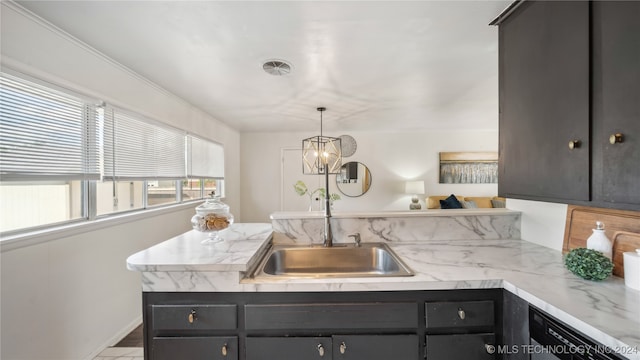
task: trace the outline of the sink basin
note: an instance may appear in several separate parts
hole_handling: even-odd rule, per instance
[[[413,273],[385,243],[363,243],[358,247],[352,244],[346,245],[336,245],[332,247],[312,246],[293,246],[283,245],[273,246],[267,253],[256,270],[255,276],[280,277],[311,277],[315,278],[334,277],[375,277],[398,276],[412,276]]]

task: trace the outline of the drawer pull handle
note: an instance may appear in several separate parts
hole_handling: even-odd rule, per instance
[[[339,349],[341,354],[345,354],[347,347],[345,343],[346,342],[342,342],[340,345]]]
[[[464,320],[466,316],[465,311],[461,308],[459,308],[458,311],[458,315],[461,320]]]
[[[197,321],[196,311],[193,309],[192,309],[188,316],[188,322],[191,324],[193,324],[196,319]]]
[[[612,134],[609,139],[610,144],[622,143],[624,141],[624,137],[622,133],[615,133],[617,134]]]
[[[226,357],[228,353],[228,345],[225,343],[222,347],[221,352],[222,356]]]
[[[570,141],[568,146],[570,150],[576,149],[580,147],[581,145],[581,141],[579,140],[573,140],[571,141]]]
[[[318,352],[320,357],[323,357],[325,352],[324,347],[323,348],[322,344],[318,344],[317,347]]]

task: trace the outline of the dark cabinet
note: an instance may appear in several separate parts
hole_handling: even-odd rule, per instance
[[[246,360],[271,360],[275,359],[288,360],[338,360],[377,360],[400,359],[419,359],[420,350],[418,336],[409,334],[410,335],[337,335],[330,337],[248,337],[246,343]]]
[[[502,360],[529,360],[531,351],[526,350],[530,343],[529,324],[529,303],[511,292],[504,290],[503,295],[502,339],[501,345],[507,346],[506,351],[502,351],[504,348],[497,347],[496,351],[502,354]]]
[[[178,359],[201,360],[238,360],[238,337],[156,337],[151,340],[150,358],[157,360],[173,360]]]
[[[333,360],[377,360],[400,359],[418,359],[420,354],[418,336],[414,334],[412,335],[339,335],[333,336]]]
[[[244,306],[245,326],[250,335],[276,332],[282,334],[305,334],[322,332],[330,337],[249,337],[246,344],[247,360],[288,359],[294,360],[331,359],[355,360],[398,359],[418,359],[420,352],[418,337],[415,333],[419,322],[419,313],[417,303],[413,302],[340,302],[318,303],[250,304]],[[387,334],[385,333],[414,332],[407,334]]]
[[[494,333],[482,333],[478,334],[464,334],[442,335],[426,335],[426,359],[445,359],[458,360],[472,359],[476,360],[491,359],[495,359],[496,354],[495,337]]]
[[[476,359],[493,358],[485,356],[487,346],[495,344],[495,339],[500,337],[502,289],[359,292],[302,292],[178,293],[147,292],[143,294],[145,343],[145,360],[183,359],[252,360],[383,360],[394,359],[405,360]]]
[[[482,300],[484,301],[444,302],[430,302],[425,304],[426,322],[427,329],[451,329],[453,330],[462,328],[466,329],[483,328],[492,328],[495,322],[494,309],[494,303],[490,300]]]
[[[505,197],[634,210],[640,210],[640,3],[632,1],[524,1],[514,4],[510,13],[493,22],[499,24],[499,96],[500,100],[499,141],[499,194]]]
[[[332,360],[332,342],[331,338],[325,337],[248,337],[246,340],[246,360],[272,360],[276,359],[281,360]]]
[[[152,306],[152,312],[154,320],[154,328],[157,330],[196,330],[201,329],[205,330],[222,329],[236,329],[237,325],[237,312],[235,304],[216,304],[214,305],[156,305]]]
[[[494,359],[496,355],[496,329],[495,304],[493,300],[481,300],[479,301],[449,301],[429,302],[425,303],[425,322],[427,331],[425,345],[426,359]]]
[[[574,1],[530,1],[519,6],[499,27],[499,176],[498,192],[502,196],[538,200],[589,200],[590,171],[589,130],[589,8],[588,2]]]
[[[640,1],[599,1],[592,4],[593,18],[593,110],[594,200],[613,205],[640,204]],[[619,140],[615,135],[620,134]]]
[[[312,304],[245,304],[245,328],[249,330],[300,330],[309,329],[316,330],[347,329],[416,328],[418,324],[418,309],[415,303],[404,302],[406,303],[334,303]]]

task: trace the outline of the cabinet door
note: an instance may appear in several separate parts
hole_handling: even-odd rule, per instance
[[[391,359],[406,360],[418,360],[420,353],[419,343],[417,335],[339,335],[333,336],[333,359],[352,360],[387,360]]]
[[[472,359],[477,360],[494,359],[496,350],[495,345],[495,335],[492,333],[483,333],[479,334],[447,335],[426,335],[426,360],[467,360]]]
[[[529,360],[529,354],[523,350],[521,346],[529,344],[530,340],[529,325],[529,303],[518,296],[506,290],[503,293],[502,339],[499,344],[508,346],[508,348],[516,347],[519,351],[507,351],[502,353],[502,360]]]
[[[585,1],[532,1],[521,4],[499,27],[499,180],[498,191],[501,196],[526,199],[556,201],[590,199],[589,78],[589,4]],[[580,142],[570,150],[569,143],[574,140]]]
[[[223,329],[228,330],[236,329],[237,325],[237,305],[233,304],[217,304],[213,305],[152,305],[153,330],[173,331],[180,330],[219,330]]]
[[[331,338],[325,337],[247,337],[246,342],[246,360],[332,360],[332,343]]]
[[[598,1],[593,3],[593,109],[594,131],[593,137],[594,151],[594,194],[595,200],[607,203],[624,204],[636,204],[635,209],[640,209],[640,1]],[[611,144],[609,138],[617,133],[622,134],[622,142]]]
[[[310,330],[357,329],[404,328],[416,328],[418,323],[418,309],[416,303],[410,302],[387,303],[358,303],[286,304],[245,304],[245,328],[252,331],[259,330],[297,330],[306,329]]]
[[[481,301],[458,301],[436,302],[426,302],[425,307],[426,326],[428,330],[446,329],[462,329],[485,328],[492,330],[495,324],[494,309],[494,302],[490,300],[483,300]]]
[[[202,360],[238,360],[238,337],[156,337],[152,339],[150,359],[159,360],[173,360],[177,359]]]

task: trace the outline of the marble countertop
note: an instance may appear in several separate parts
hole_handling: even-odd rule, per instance
[[[146,272],[171,271],[211,271],[220,272],[229,271],[242,272],[247,271],[249,266],[259,260],[262,250],[269,246],[272,235],[272,228],[270,224],[258,223],[244,223],[240,224],[233,224],[219,235],[224,241],[203,246],[202,242],[207,239],[208,234],[192,230],[132,255],[127,260],[127,269],[134,271]]]
[[[626,287],[622,279],[615,277],[599,282],[582,280],[565,269],[561,252],[521,240],[433,240],[410,243],[388,243],[391,247],[417,275],[410,277],[323,279],[250,279],[244,275],[260,257],[271,241],[272,237],[270,224],[234,224],[225,234],[225,241],[211,246],[199,244],[207,235],[191,231],[133,255],[127,261],[128,269],[142,272],[143,291],[217,291],[221,292],[242,291],[371,291],[504,288],[605,345],[623,352],[628,359],[640,360],[640,292]]]

